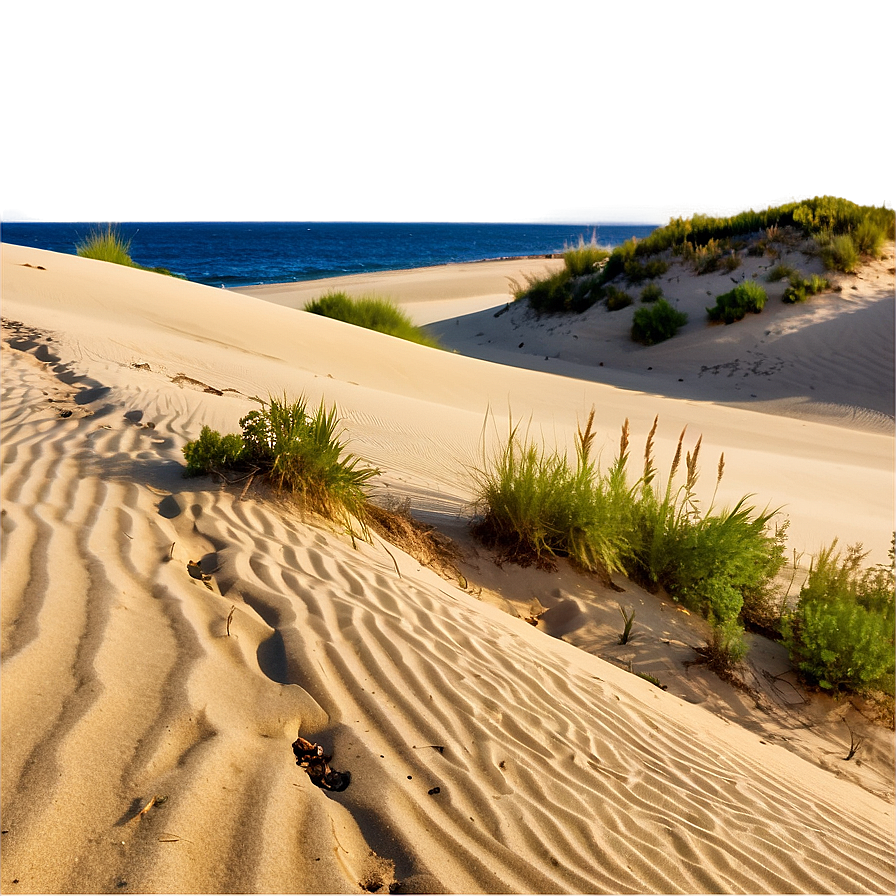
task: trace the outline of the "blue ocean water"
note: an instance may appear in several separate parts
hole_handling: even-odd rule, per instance
[[[137,263],[149,267],[163,267],[189,280],[215,286],[236,286],[307,280],[357,273],[414,268],[454,262],[473,261],[561,252],[565,247],[595,238],[601,245],[616,246],[633,236],[641,238],[653,231],[654,225],[589,225],[525,224],[244,222],[158,223],[117,224],[121,236],[130,242],[130,254]],[[0,229],[0,238],[5,242],[68,253],[94,229],[106,226],[88,223],[4,223]]]

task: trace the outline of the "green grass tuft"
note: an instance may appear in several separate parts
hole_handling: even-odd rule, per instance
[[[410,318],[391,301],[373,296],[354,298],[341,291],[329,293],[305,305],[305,311],[334,319],[403,339],[422,345],[435,348],[442,348],[438,341],[413,324]]]
[[[640,301],[643,303],[653,303],[664,297],[662,288],[657,283],[648,283],[642,290],[640,294]]]
[[[345,445],[340,439],[340,426],[335,405],[328,409],[322,402],[314,412],[308,413],[303,397],[294,402],[273,398],[260,410],[252,411],[241,419],[242,434],[221,435],[205,426],[198,440],[186,444],[183,449],[187,464],[187,475],[226,471],[261,472],[276,488],[300,495],[309,508],[331,519],[343,522],[350,533],[354,534],[353,520],[358,520],[365,534],[366,483],[380,471],[363,464],[359,458],[345,452]]]
[[[81,257],[94,259],[132,267],[138,267],[130,255],[130,249],[131,241],[123,238],[117,227],[110,224],[105,228],[96,228],[90,231],[87,237],[76,245],[76,254]]]
[[[782,297],[783,302],[791,304],[802,302],[812,296],[829,289],[831,285],[829,281],[817,274],[812,274],[809,278],[805,278],[798,272],[793,272],[789,278],[789,284]]]
[[[723,321],[726,325],[740,320],[748,313],[760,313],[764,307],[767,299],[767,295],[764,288],[754,280],[747,280],[737,286],[732,290],[717,297],[716,305],[707,309],[708,316],[711,321]]]
[[[565,247],[563,254],[566,269],[572,278],[595,274],[599,265],[610,256],[610,250],[599,246],[594,239],[589,243],[585,243],[584,238],[580,236],[578,247]]]
[[[667,340],[676,334],[679,328],[687,322],[687,315],[673,307],[665,298],[659,298],[648,308],[639,308],[634,314],[631,333],[632,340],[649,346]],[[642,301],[646,301],[642,296]]]

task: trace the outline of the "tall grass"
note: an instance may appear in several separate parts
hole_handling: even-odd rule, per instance
[[[482,466],[473,473],[478,518],[472,530],[480,539],[498,549],[505,559],[549,565],[557,555],[568,557],[586,569],[609,573],[619,571],[653,589],[663,587],[673,598],[704,614],[718,630],[711,651],[720,666],[736,662],[743,654],[741,615],[746,601],[759,600],[783,564],[783,538],[768,529],[776,511],[757,512],[746,496],[729,509],[714,511],[715,491],[708,510],[702,513],[696,494],[701,439],[690,452],[685,450],[682,431],[666,483],[660,483],[654,457],[655,421],[645,443],[643,472],[636,483],[628,485],[629,423],[624,423],[617,456],[605,473],[592,460],[594,410],[584,428],[577,431],[575,464],[558,451],[548,452],[512,427],[503,448],[490,457],[483,451]],[[717,468],[716,492],[724,472],[724,454]]]
[[[594,238],[590,243],[585,243],[584,238],[580,235],[578,245],[573,247],[566,246],[563,253],[565,266],[571,277],[579,277],[595,273],[599,265],[609,257],[611,251],[604,247],[598,246]]]
[[[304,397],[292,402],[272,397],[260,410],[250,412],[240,420],[242,433],[222,436],[208,427],[203,428],[199,439],[184,446],[188,475],[232,471],[244,473],[260,472],[277,488],[300,496],[309,508],[331,519],[343,522],[350,533],[354,534],[353,520],[357,520],[365,533],[366,484],[380,471],[365,465],[358,457],[346,452],[335,405],[328,409],[323,402],[312,412],[308,411]]]
[[[717,297],[715,305],[706,309],[710,321],[723,321],[726,325],[742,319],[748,313],[760,313],[764,307],[767,300],[767,295],[764,288],[754,280],[747,280],[737,286],[732,290]]]
[[[329,293],[305,305],[305,311],[334,319],[403,339],[418,344],[435,348],[442,348],[438,341],[413,324],[409,316],[402,311],[390,300],[373,296],[353,298],[344,292],[338,291]]]
[[[105,227],[92,229],[82,241],[76,245],[76,252],[78,256],[133,267],[137,266],[130,255],[130,249],[131,241],[123,238],[117,227],[110,224]]]
[[[507,440],[499,451],[490,457],[486,452],[483,430],[482,466],[473,473],[477,507],[482,517],[473,525],[474,534],[482,541],[496,548],[503,557],[525,564],[533,563],[550,568],[556,556],[568,557],[584,569],[608,573],[624,570],[625,541],[620,523],[620,488],[625,484],[618,474],[618,464],[604,477],[599,476],[591,454],[595,435],[593,427],[594,415],[593,409],[584,430],[578,429],[576,443],[576,459],[573,465],[567,456],[556,451],[548,452],[520,431],[519,424],[511,426]]]
[[[161,267],[148,268],[135,262],[130,254],[131,240],[125,240],[116,226],[109,224],[104,228],[93,228],[82,241],[76,244],[76,254],[81,257],[104,261],[168,276],[176,276],[168,269]]]

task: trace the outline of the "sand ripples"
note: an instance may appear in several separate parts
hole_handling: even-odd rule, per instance
[[[824,773],[769,745],[738,749],[719,719],[696,720],[699,710],[488,607],[436,578],[393,549],[401,575],[383,549],[305,525],[293,510],[179,477],[179,446],[198,426],[175,392],[161,388],[141,409],[154,428],[128,422],[126,393],[103,394],[104,415],[62,417],[47,392],[60,386],[31,355],[5,350],[3,396],[3,712],[4,889],[14,877],[32,891],[138,890],[337,891],[388,885],[392,871],[405,891],[675,892],[890,891],[893,881],[892,808],[857,790],[855,805],[841,799],[849,786],[833,780],[830,803],[800,782]],[[333,752],[333,767],[352,771],[352,785],[340,795],[319,791],[293,762],[290,745],[298,731]],[[187,573],[188,559],[214,570],[208,587]],[[135,813],[153,794],[168,798],[138,820]]]

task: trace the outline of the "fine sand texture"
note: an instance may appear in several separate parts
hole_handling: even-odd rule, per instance
[[[662,689],[627,671],[633,660],[678,665],[700,628],[672,605],[618,582],[621,592],[562,567],[555,575],[507,569],[469,549],[454,581],[438,576],[396,546],[346,535],[260,487],[183,478],[182,446],[206,424],[226,432],[270,394],[337,402],[352,450],[382,469],[373,489],[378,497],[410,501],[414,515],[457,534],[462,546],[471,493],[468,467],[504,434],[511,415],[547,441],[570,446],[576,426],[594,405],[609,459],[625,418],[638,445],[658,413],[660,470],[667,469],[681,428],[727,459],[720,503],[755,492],[757,504],[786,505],[792,542],[801,553],[835,537],[863,542],[883,560],[893,525],[893,433],[866,399],[824,421],[431,350],[295,310],[281,303],[61,254],[3,245],[2,423],[2,892],[892,892],[895,884],[892,780],[883,761],[847,764],[823,737],[796,750],[760,705],[718,713],[704,677]],[[641,648],[613,650],[600,628],[595,604],[640,601]],[[340,793],[315,787],[292,750],[297,735],[320,745],[352,782]],[[431,283],[470,311],[494,286]]]

